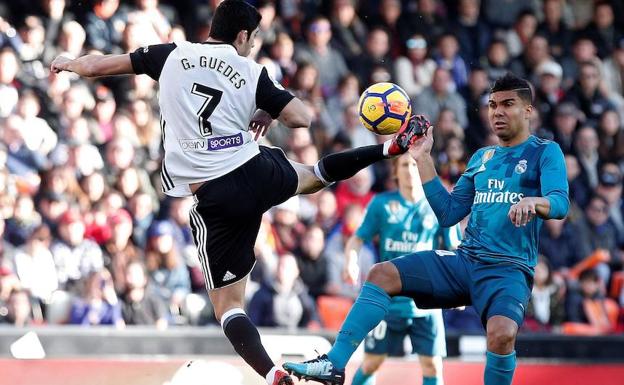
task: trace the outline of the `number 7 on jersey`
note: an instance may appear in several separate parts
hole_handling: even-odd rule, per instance
[[[204,137],[212,135],[212,131],[211,124],[208,119],[212,114],[219,103],[221,99],[223,92],[219,90],[200,84],[194,83],[191,90],[191,94],[197,95],[206,99],[200,108],[197,113],[198,117],[198,122],[200,134]]]

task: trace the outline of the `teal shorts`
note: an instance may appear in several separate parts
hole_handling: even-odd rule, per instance
[[[365,352],[371,354],[386,355],[394,357],[401,357],[405,355],[404,344],[405,336],[409,337],[412,347],[412,353],[427,356],[446,356],[446,346],[444,325],[442,316],[442,312],[439,310],[421,317],[405,318],[389,315],[374,329],[366,336],[364,343]]]
[[[441,251],[424,251],[406,255],[389,261],[396,266],[400,274],[402,285],[401,295],[413,298],[417,306],[422,309],[449,308],[472,305],[479,315],[484,326],[492,316],[499,315],[507,317],[522,325],[526,308],[531,295],[533,280],[531,275],[516,264],[508,262],[492,263],[485,263],[469,257],[460,250],[455,252]]]

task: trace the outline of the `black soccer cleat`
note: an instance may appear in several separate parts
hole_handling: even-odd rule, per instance
[[[405,153],[414,142],[425,135],[432,124],[422,115],[412,115],[392,140],[392,142],[388,150],[388,155],[395,156]]]

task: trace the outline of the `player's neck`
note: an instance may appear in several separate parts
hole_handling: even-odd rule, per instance
[[[423,194],[416,189],[417,188],[409,187],[402,187],[404,188],[399,188],[399,192],[402,197],[406,200],[412,202],[417,202],[421,199]]]
[[[501,147],[513,147],[519,145],[523,143],[529,139],[530,133],[527,131],[523,131],[516,136],[506,141],[502,139],[499,138]]]

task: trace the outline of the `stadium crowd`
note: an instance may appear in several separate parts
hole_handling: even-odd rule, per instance
[[[542,229],[539,260],[525,330],[594,335],[624,331],[624,201],[624,2],[597,0],[317,0],[251,0],[263,16],[253,56],[269,70],[273,77],[305,102],[313,119],[312,127],[289,130],[275,123],[263,141],[284,148],[292,159],[311,165],[324,153],[351,147],[379,143],[387,138],[370,133],[359,123],[357,102],[361,91],[374,82],[395,81],[412,97],[413,111],[425,115],[433,122],[438,173],[450,189],[462,173],[471,154],[479,147],[497,143],[487,124],[487,93],[492,80],[511,70],[534,84],[535,105],[531,126],[535,135],[557,141],[565,153],[572,209],[567,219],[546,221]],[[49,324],[111,325],[153,324],[160,329],[182,324],[202,325],[214,322],[188,223],[192,198],[174,199],[162,195],[160,187],[160,133],[156,83],[146,76],[84,80],[67,73],[51,74],[48,65],[57,54],[124,53],[146,45],[184,40],[205,41],[216,0],[88,0],[39,0],[0,2],[0,321],[18,326]],[[359,172],[355,177],[313,195],[292,198],[265,214],[256,245],[257,262],[249,289],[248,315],[259,326],[334,328],[360,289],[344,282],[343,270],[363,277],[376,258],[374,244],[364,247],[359,266],[344,266],[343,246],[361,222],[365,207],[375,193],[395,187],[389,162]],[[458,331],[481,331],[480,322],[469,309],[445,311],[447,328]]]

